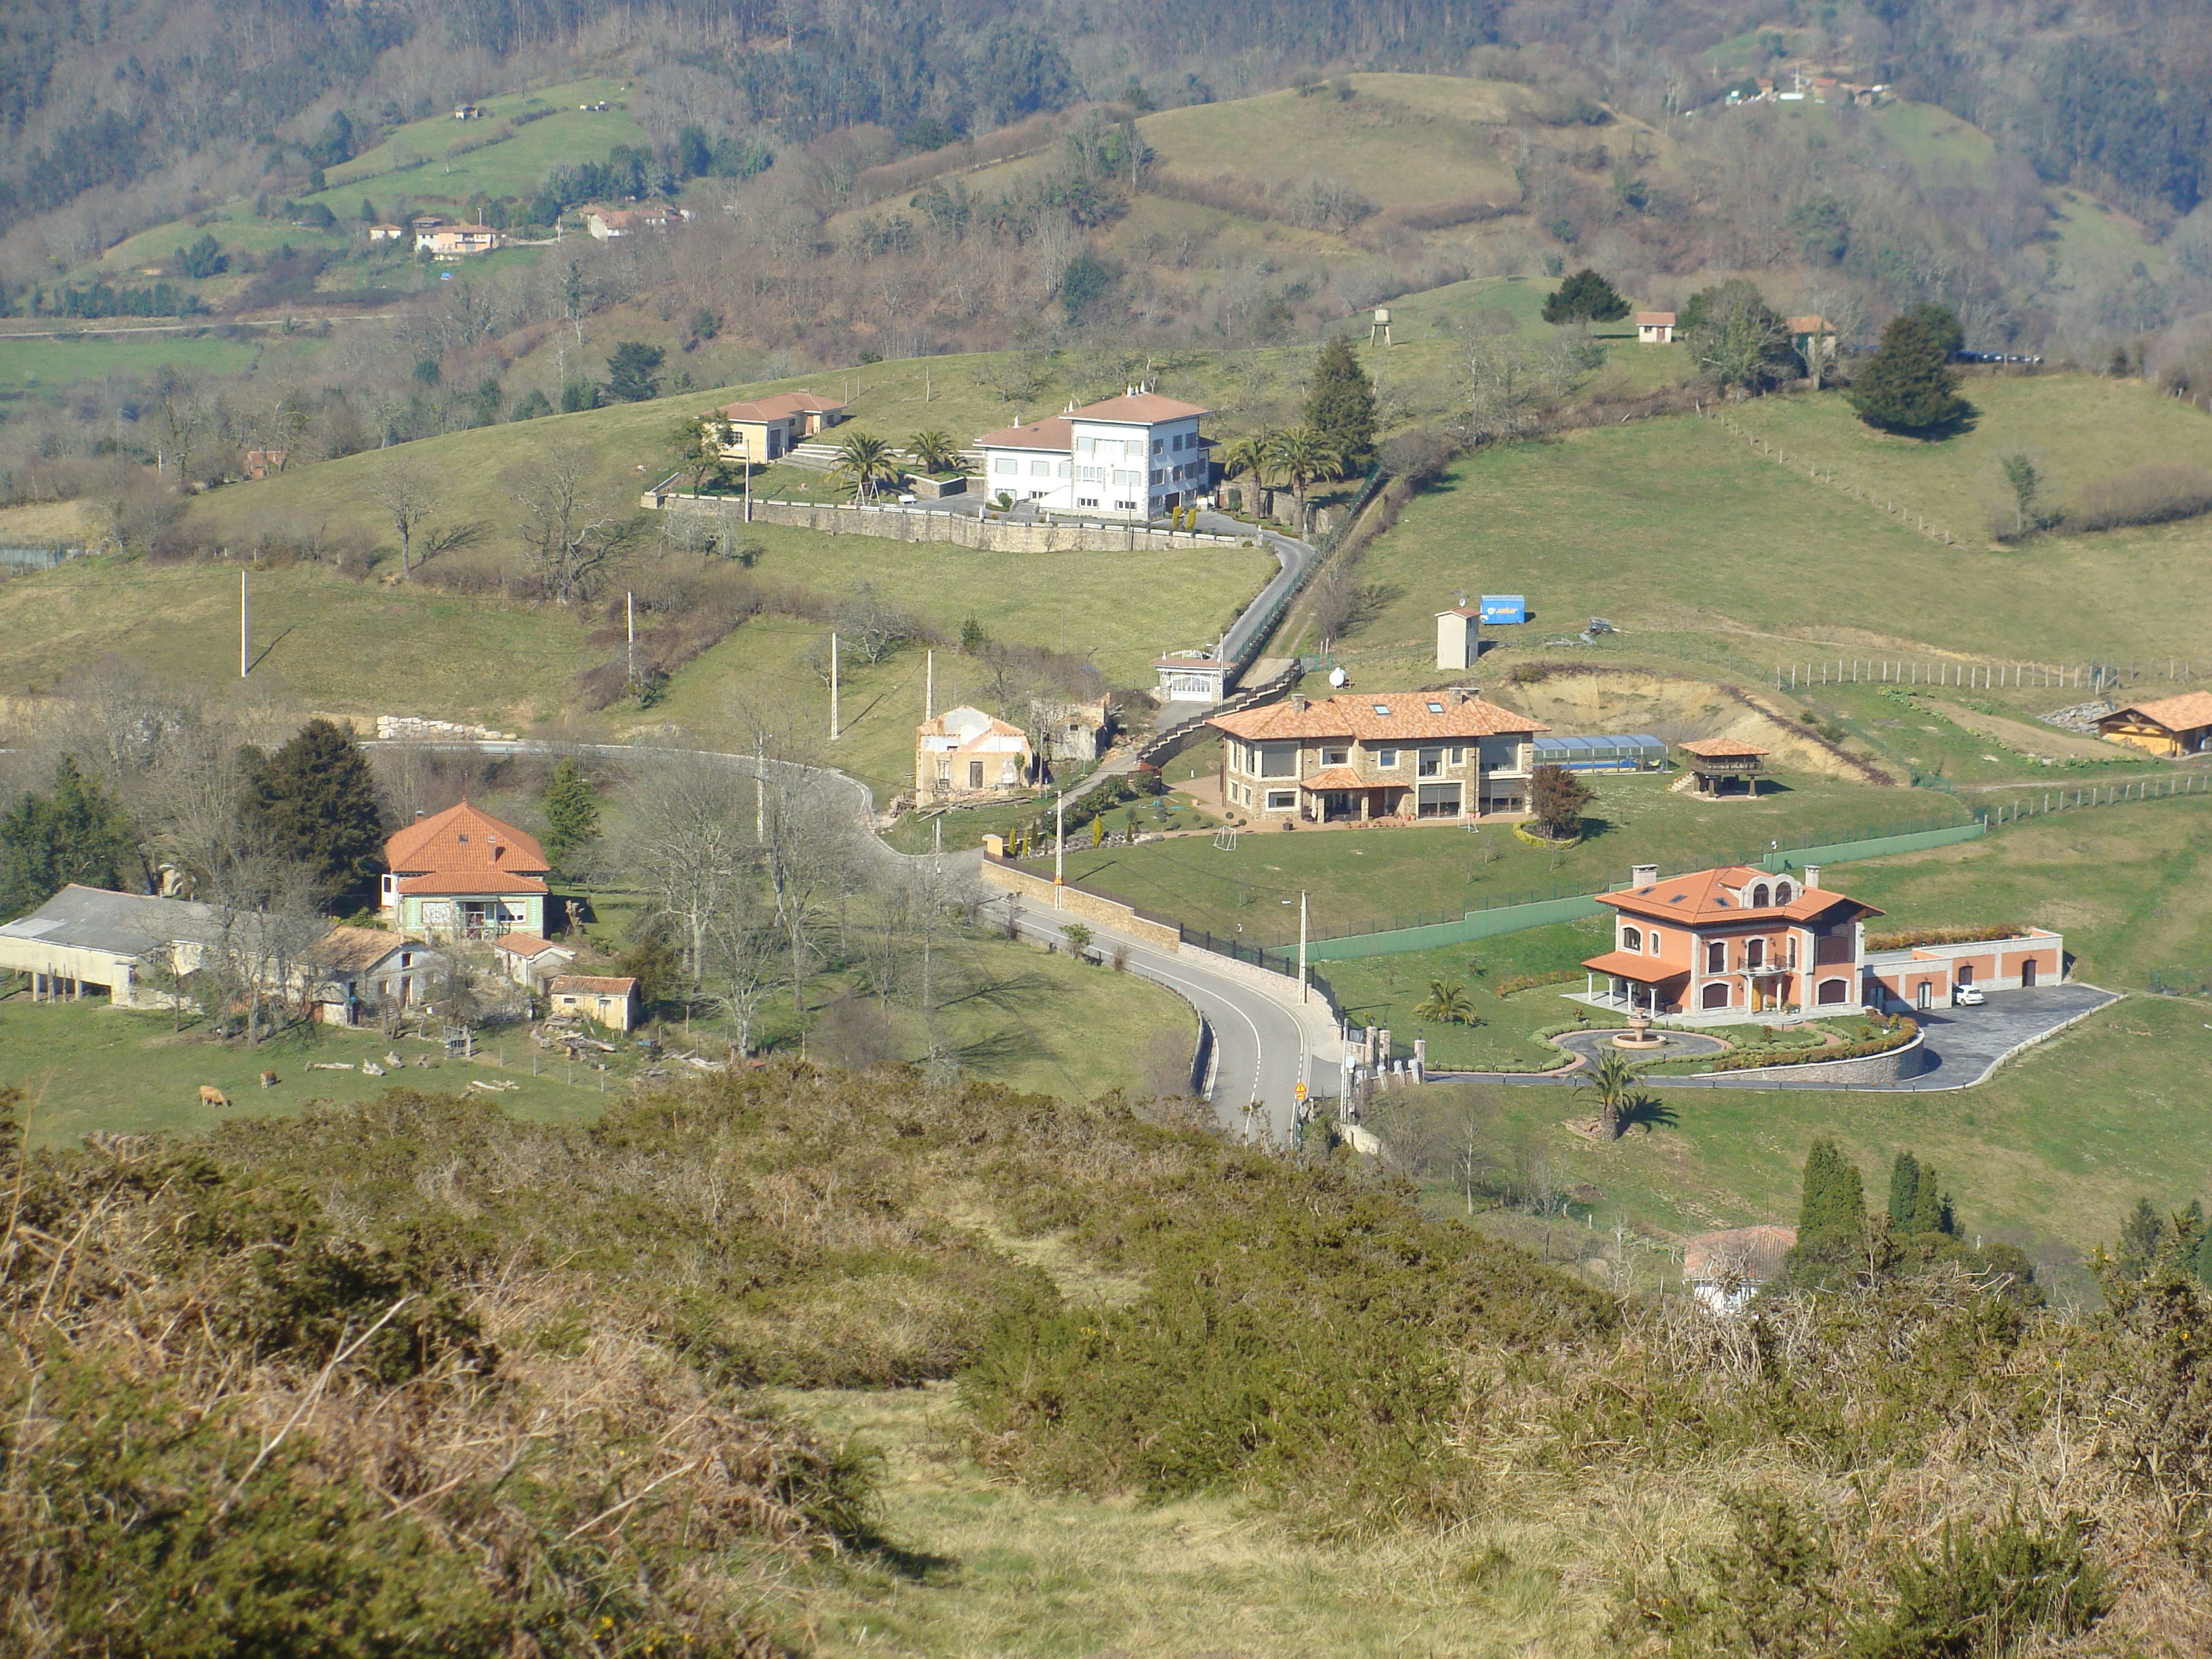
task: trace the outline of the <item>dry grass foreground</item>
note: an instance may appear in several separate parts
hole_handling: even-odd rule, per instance
[[[2203,1294],[2163,1267],[2108,1279],[2111,1312],[2065,1317],[1954,1270],[1914,1273],[1875,1242],[1871,1271],[1720,1322],[1685,1302],[1606,1297],[1465,1228],[1423,1218],[1403,1189],[1328,1158],[1272,1158],[1109,1099],[1083,1109],[982,1087],[933,1092],[904,1074],[791,1071],[704,1083],[619,1109],[588,1130],[514,1122],[492,1106],[413,1096],[183,1143],[133,1141],[23,1159],[7,1144],[0,1285],[11,1341],[0,1367],[5,1645],[24,1654],[612,1655],[805,1652],[1187,1654],[1224,1636],[1251,1653],[1398,1652],[1408,1629],[1455,1653],[1939,1656],[2203,1650],[2212,1604],[2197,1565],[2211,1535],[2212,1352]],[[975,1475],[917,1498],[860,1446],[796,1420],[874,1429],[854,1402],[951,1379],[946,1437]],[[1201,1592],[1158,1525],[1182,1526],[1218,1575]],[[1006,1517],[1056,1532],[1016,1539]]]

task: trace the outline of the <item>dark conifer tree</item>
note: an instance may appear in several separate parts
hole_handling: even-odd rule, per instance
[[[313,869],[321,879],[342,890],[354,884],[380,865],[383,836],[373,775],[351,729],[317,717],[278,750],[254,766],[246,811],[270,839],[274,851]]]
[[[1304,424],[1321,435],[1343,461],[1347,471],[1364,472],[1374,461],[1377,417],[1373,385],[1348,337],[1335,337],[1326,343],[1316,357],[1311,386],[1305,406]]]
[[[1888,1211],[1893,1224],[1900,1231],[1906,1230],[1914,1214],[1921,1179],[1921,1169],[1913,1153],[1903,1150],[1895,1158],[1891,1176]]]
[[[1858,373],[1847,396],[1863,421],[1879,428],[1903,433],[1929,433],[1955,423],[1969,411],[1965,400],[1959,396],[1957,379],[1948,367],[1948,352],[1920,319],[1910,313],[1893,319],[1886,328],[1879,348]]]
[[[136,845],[129,819],[95,781],[83,776],[72,757],[64,756],[58,765],[50,793],[27,796],[0,820],[0,920],[12,920],[34,909],[70,883],[106,889],[122,889],[136,860]]]
[[[1565,278],[1558,289],[1545,301],[1541,313],[1544,320],[1553,325],[1583,321],[1610,322],[1620,320],[1629,315],[1630,305],[1608,280],[1592,269],[1585,268]]]

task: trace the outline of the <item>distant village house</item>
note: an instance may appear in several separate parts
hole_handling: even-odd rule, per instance
[[[768,464],[787,456],[793,447],[843,422],[847,407],[842,403],[804,389],[723,405],[709,415],[723,422],[722,459],[729,463]]]
[[[1634,319],[1639,343],[1671,343],[1674,338],[1677,324],[1677,313],[1671,311],[1642,311],[1635,313]]]
[[[2097,725],[2101,736],[2160,756],[2178,756],[2203,752],[2212,742],[2212,692],[2194,692],[2167,698],[2124,706],[2097,719]]]
[[[503,245],[507,240],[504,234],[482,224],[441,224],[431,229],[418,229],[415,241],[416,252],[429,252],[435,258],[454,258],[488,252]]]
[[[1206,410],[1155,393],[1132,390],[1121,397],[1066,410],[1059,416],[986,434],[975,441],[982,460],[985,493],[994,499],[1001,495],[1047,509],[1144,522],[1193,502],[1210,488],[1212,440],[1199,430]]]
[[[381,911],[394,931],[418,939],[495,940],[507,933],[545,934],[550,864],[534,838],[465,801],[404,828],[387,841],[381,889]]]
[[[580,1017],[616,1031],[627,1032],[635,1024],[639,1014],[638,981],[635,978],[564,975],[555,977],[550,983],[549,1000],[553,1015]]]

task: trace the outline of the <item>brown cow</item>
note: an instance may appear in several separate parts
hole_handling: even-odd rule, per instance
[[[282,1080],[273,1070],[264,1069],[259,1075],[259,1085],[264,1089],[275,1086]]]
[[[222,1091],[210,1085],[199,1085],[198,1098],[201,1104],[228,1108],[231,1103]]]

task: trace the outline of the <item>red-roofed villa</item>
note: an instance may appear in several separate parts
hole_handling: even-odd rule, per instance
[[[511,933],[544,935],[550,864],[532,836],[464,801],[441,812],[418,819],[391,836],[385,849],[387,869],[381,884],[381,908],[392,927],[404,935],[428,939],[496,939]]]

